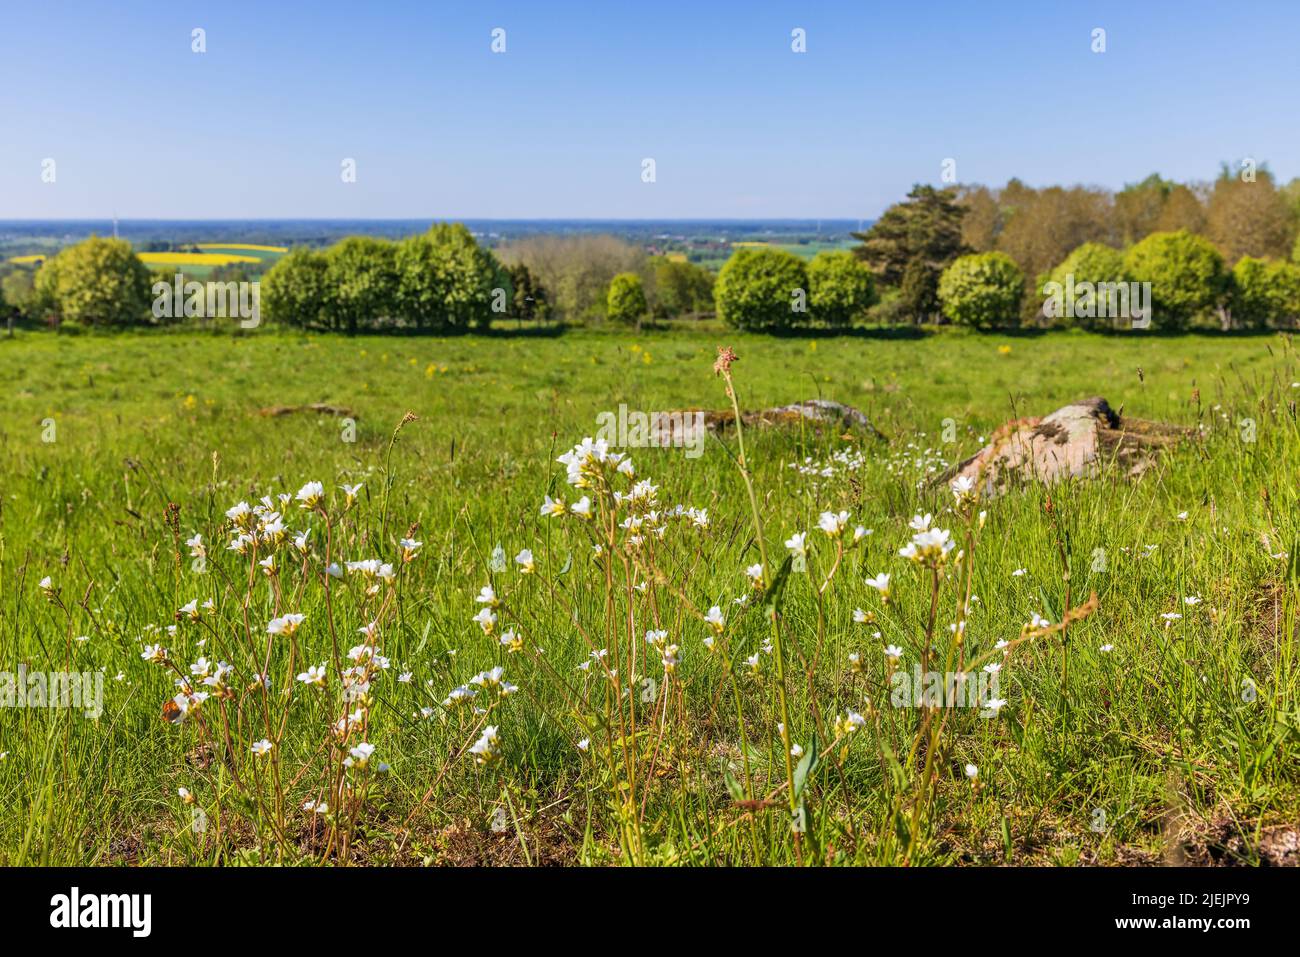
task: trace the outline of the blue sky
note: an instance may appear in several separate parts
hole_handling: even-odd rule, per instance
[[[0,218],[539,217],[873,217],[917,182],[938,182],[944,158],[954,158],[962,182],[1089,183],[1115,188],[1155,171],[1177,179],[1209,179],[1223,160],[1265,160],[1284,181],[1300,174],[1299,68],[1300,3],[1215,4],[1198,0],[982,2],[564,2],[470,3],[414,2],[52,2],[7,4],[0,22]],[[193,27],[206,29],[207,53],[190,52]],[[491,53],[491,30],[506,29],[506,54]],[[791,30],[806,29],[807,53],[791,52]],[[1089,50],[1095,27],[1107,30],[1105,54]],[[357,160],[357,182],[339,178],[344,157]],[[56,160],[56,183],[41,183],[41,161]],[[641,182],[642,159],[655,159],[657,182]]]

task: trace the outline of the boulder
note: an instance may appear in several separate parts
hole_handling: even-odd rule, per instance
[[[1135,477],[1151,466],[1159,452],[1192,435],[1194,430],[1151,421],[1125,417],[1114,411],[1103,397],[1093,397],[1063,407],[1044,417],[1017,419],[1004,424],[994,433],[989,444],[940,478],[946,483],[962,475],[974,481],[984,497],[999,494],[1016,484],[1034,481],[1048,484],[1067,479],[1094,478],[1106,467],[1116,467]]]
[[[829,426],[841,431],[861,429],[878,438],[882,436],[872,425],[864,413],[852,406],[826,399],[811,399],[802,402],[760,410],[741,412],[741,420],[747,428],[809,422],[819,426]],[[677,441],[693,441],[700,424],[707,430],[716,432],[731,427],[736,417],[731,410],[716,411],[692,409],[657,413],[651,419],[652,444],[670,445]]]

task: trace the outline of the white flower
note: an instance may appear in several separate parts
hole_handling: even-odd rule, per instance
[[[192,621],[197,621],[200,617],[199,605],[197,599],[193,599],[179,609],[176,616],[187,618]]]
[[[273,619],[267,624],[266,633],[272,635],[278,635],[291,636],[296,633],[301,624],[305,620],[305,616],[301,614],[288,614]]]
[[[792,556],[797,557],[802,557],[806,556],[806,547],[805,545],[806,533],[802,532],[795,532],[789,539],[784,542],[785,547],[789,550]]]
[[[849,513],[843,510],[838,513],[827,511],[820,513],[818,527],[828,535],[834,537],[839,536],[847,525],[849,518]]]
[[[349,750],[349,757],[343,761],[345,767],[355,767],[359,770],[364,770],[375,751],[375,746],[366,742],[361,742]]]
[[[153,644],[145,647],[141,655],[142,659],[151,663],[162,663],[166,661],[167,657],[167,651],[159,644]]]
[[[48,594],[54,591],[52,580],[48,575],[47,577],[42,578],[38,584],[38,588],[42,591]]]
[[[309,529],[297,534],[293,540],[294,548],[302,554],[306,554],[309,549],[309,541],[311,530]]]
[[[550,495],[546,495],[541,510],[541,515],[546,516],[555,517],[564,515],[567,511],[567,507],[565,503],[562,499],[552,499]]]
[[[996,714],[1003,707],[1007,704],[1006,699],[998,698],[991,698],[985,703],[985,707]]]
[[[922,532],[928,530],[932,521],[932,515],[927,512],[924,516],[920,515],[915,515],[909,522],[909,528],[916,532]]]
[[[1176,516],[1179,521],[1186,521],[1189,517],[1189,511],[1182,511]]]
[[[256,757],[263,757],[269,754],[272,750],[274,746],[270,741],[264,738],[256,742],[251,746],[250,750]]]
[[[1013,577],[1024,577],[1027,573],[1026,569],[1022,568],[1018,568],[1011,573]]]
[[[180,797],[185,804],[193,804],[195,800],[191,792],[186,788],[182,786],[177,789],[178,796]]]
[[[591,513],[591,499],[587,496],[583,496],[579,501],[572,504],[570,508],[571,513],[580,517],[589,517]]]
[[[359,483],[355,485],[344,484],[339,487],[345,494],[345,508],[353,505],[359,492],[363,486]]]
[[[309,800],[302,805],[302,809],[306,811],[311,811],[317,814],[327,814],[329,810],[328,803],[323,801]]]
[[[853,535],[853,542],[856,544],[864,538],[872,534],[872,530],[859,525],[855,527]]]
[[[1114,648],[1113,644],[1105,644],[1099,647],[1099,651],[1103,653],[1110,653]]]
[[[499,601],[492,586],[489,584],[482,587],[478,595],[475,600],[477,603],[485,605],[490,608],[494,608],[499,605]]]
[[[494,629],[497,621],[497,616],[487,607],[483,607],[472,619],[479,624],[485,635],[490,635]]]
[[[578,750],[585,752],[589,749],[590,744],[590,740],[587,738],[582,738],[577,744]]]
[[[525,548],[518,553],[515,557],[515,561],[520,567],[520,574],[529,574],[535,572],[535,562],[531,550]]]
[[[962,475],[951,482],[950,487],[958,506],[962,506],[976,498],[975,483],[970,477]]]
[[[196,533],[192,538],[186,540],[185,544],[190,550],[191,557],[201,557],[205,555],[205,547],[203,544],[201,534]]]
[[[487,726],[478,740],[469,750],[475,757],[476,764],[485,765],[497,759],[500,755],[500,746],[497,726]]]
[[[399,543],[402,553],[402,561],[407,562],[412,560],[418,555],[419,551],[422,546],[421,542],[406,538],[402,538]]]
[[[902,658],[904,653],[902,649],[895,645],[890,645],[885,648],[885,655],[890,660],[896,662]]]
[[[994,662],[984,666],[983,671],[991,675],[996,675],[1002,668],[1002,664],[998,662]]]
[[[979,773],[979,769],[977,765],[968,762],[965,766],[965,775],[972,780],[976,779]]]
[[[326,664],[318,666],[309,666],[305,672],[300,673],[296,676],[297,680],[305,684],[324,687],[328,674]]]
[[[1201,603],[1202,599],[1197,596],[1188,596],[1184,598],[1184,604],[1188,606],[1194,606]]]
[[[796,743],[791,746],[790,751],[791,756],[797,758],[802,756],[804,752],[802,746]]]
[[[705,623],[709,625],[717,634],[721,634],[725,627],[725,620],[719,606],[715,605],[710,607],[704,618]]]
[[[320,504],[324,496],[324,489],[322,483],[315,481],[307,483],[299,489],[295,496],[301,508],[309,510]]]
[[[746,568],[745,573],[754,589],[761,589],[763,586],[763,565],[756,563]]]
[[[948,530],[928,528],[914,533],[911,542],[899,551],[899,555],[924,566],[933,568],[943,564],[955,545]]]
[[[873,577],[866,579],[865,584],[878,592],[883,600],[887,600],[890,596],[890,584],[891,576],[887,573],[879,573]]]
[[[855,608],[852,614],[854,623],[865,624],[872,622],[872,616],[867,612],[860,608]]]

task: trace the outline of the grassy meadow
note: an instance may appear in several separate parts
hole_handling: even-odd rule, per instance
[[[106,336],[27,333],[1,343],[0,670],[103,672],[103,710],[0,707],[0,864],[1039,864],[1257,861],[1260,840],[1300,817],[1300,712],[1295,633],[1300,370],[1287,337],[972,334],[788,339],[686,328],[427,338],[173,331]],[[1202,429],[1136,482],[1116,476],[963,503],[936,477],[977,450],[1001,423],[1097,394],[1128,414]],[[557,458],[595,431],[601,411],[730,408],[725,382],[713,370],[719,344],[739,354],[731,370],[741,410],[824,396],[861,408],[882,435],[791,427],[724,432],[693,459],[681,449],[627,448],[636,477],[580,453],[575,488]],[[924,659],[942,672],[1000,666],[996,712],[892,703],[891,679]],[[926,565],[899,555],[925,513],[956,545]],[[227,510],[269,496],[276,518]],[[783,543],[807,532],[805,571]],[[843,531],[822,531],[818,516],[845,511]],[[566,515],[541,514],[547,497],[564,501]]]

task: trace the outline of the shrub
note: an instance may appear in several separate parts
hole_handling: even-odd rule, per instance
[[[1048,320],[1059,319],[1065,324],[1072,322],[1082,327],[1094,329],[1111,328],[1117,318],[1115,304],[1104,294],[1098,295],[1099,287],[1125,282],[1124,257],[1121,252],[1103,244],[1088,242],[1079,246],[1046,277],[1047,281],[1056,283],[1066,296],[1073,294],[1073,315],[1053,315],[1050,306],[1045,306],[1043,313]],[[1040,283],[1037,292],[1046,297],[1050,294],[1044,287],[1046,283]]]
[[[1183,328],[1193,319],[1208,313],[1222,303],[1227,287],[1227,278],[1222,257],[1209,240],[1184,230],[1152,233],[1129,249],[1124,260],[1125,271],[1132,280],[1151,283],[1151,303],[1155,322],[1162,328]]]
[[[397,278],[394,243],[369,237],[348,237],[326,251],[327,281],[334,291],[325,307],[332,327],[345,329],[350,336],[360,329],[373,328],[381,318],[391,316],[395,305]]]
[[[295,247],[272,266],[263,279],[260,286],[261,305],[269,321],[304,328],[329,328],[333,311],[329,302],[333,288],[329,282],[327,261],[324,253],[304,247]]]
[[[806,322],[808,278],[803,260],[783,250],[745,248],[736,251],[721,268],[714,289],[715,304],[719,317],[727,324],[738,328],[769,331],[783,329]]]
[[[863,313],[875,302],[873,273],[848,251],[824,251],[816,255],[807,266],[809,296],[813,318],[833,326],[846,326]]]
[[[35,280],[37,300],[64,321],[87,326],[122,326],[149,321],[151,313],[151,274],[125,240],[93,237],[63,250],[40,269]]]
[[[607,296],[607,318],[614,322],[639,325],[642,318],[647,313],[647,303],[641,277],[634,273],[619,273],[611,281]]]
[[[990,327],[1000,324],[1018,324],[1020,305],[1024,291],[1024,278],[1020,269],[1008,255],[996,252],[960,256],[943,273],[939,281],[938,297],[946,315],[956,323],[979,327]]]
[[[1244,257],[1238,261],[1231,274],[1231,317],[1235,325],[1250,328],[1260,328],[1270,324],[1291,325],[1300,315],[1300,266],[1282,261]]]

